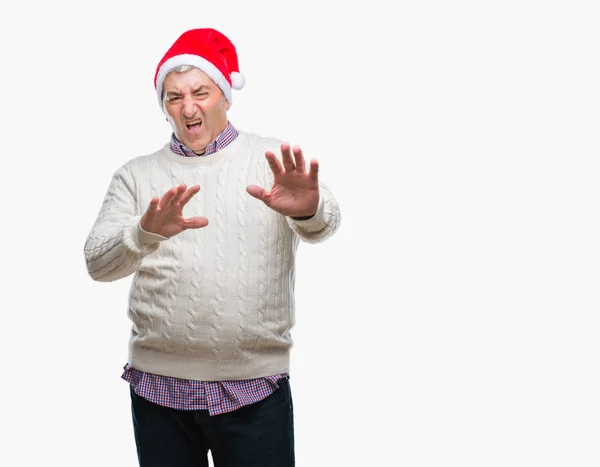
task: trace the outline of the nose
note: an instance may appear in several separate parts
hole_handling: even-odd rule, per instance
[[[196,112],[196,105],[193,98],[190,96],[186,96],[183,100],[183,112],[185,117],[187,118],[191,118]]]

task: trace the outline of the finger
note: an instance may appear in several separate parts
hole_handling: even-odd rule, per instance
[[[176,186],[176,191],[175,195],[171,200],[170,204],[174,204],[178,203],[188,187],[184,184],[180,184],[177,188]]]
[[[254,185],[250,185],[248,186],[247,186],[246,190],[249,194],[255,198],[260,200],[263,201],[268,198],[268,193],[262,187]]]
[[[198,193],[200,191],[200,187],[199,185],[195,185],[195,186],[189,188],[181,197],[179,201],[179,205],[182,207],[186,205],[194,195]]]
[[[147,212],[152,214],[153,213],[155,212],[159,203],[160,199],[157,197],[153,197],[150,202],[147,209]]]
[[[310,162],[309,176],[311,180],[317,181],[318,179],[319,164],[317,160],[317,159],[312,158]]]
[[[302,150],[299,146],[294,146],[293,151],[295,162],[295,164],[296,170],[303,173],[306,172],[306,165]]]
[[[176,192],[176,188],[172,188],[166,192],[160,200],[158,207],[160,209],[162,209],[170,204],[173,197],[175,196]]]
[[[283,143],[281,146],[281,152],[283,165],[287,173],[288,172],[293,171],[296,167],[292,158],[291,150],[289,144]]]
[[[207,218],[205,217],[192,217],[183,220],[183,227],[185,230],[190,229],[202,228],[207,226],[209,222]]]
[[[278,159],[275,154],[269,151],[265,152],[265,156],[267,160],[272,172],[274,176],[277,176],[283,173],[283,167]]]

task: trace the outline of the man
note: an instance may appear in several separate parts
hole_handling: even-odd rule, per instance
[[[231,89],[241,89],[245,81],[239,70],[236,49],[227,37],[212,28],[186,31],[172,45],[157,66],[155,84],[158,100],[173,129],[172,140],[157,152],[129,160],[114,173],[101,208],[85,244],[85,256],[90,276],[97,281],[112,281],[133,275],[127,313],[132,322],[128,361],[122,377],[130,383],[134,431],[140,467],[208,466],[207,454],[210,449],[215,467],[294,466],[293,408],[289,381],[290,331],[294,324],[294,260],[299,241],[318,243],[332,236],[340,225],[340,210],[329,189],[318,178],[318,162],[313,158],[308,165],[300,148],[280,141],[237,130],[226,118],[232,102]]]

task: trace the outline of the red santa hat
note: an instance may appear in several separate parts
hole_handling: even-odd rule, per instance
[[[159,102],[162,109],[162,101],[163,83],[168,73],[177,66],[190,65],[198,68],[208,75],[220,88],[228,101],[232,103],[232,89],[241,90],[245,83],[245,78],[239,71],[238,59],[235,47],[227,37],[215,29],[207,28],[187,30],[174,43],[159,62],[155,73],[154,82]]]

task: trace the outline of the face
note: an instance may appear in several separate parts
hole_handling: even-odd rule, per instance
[[[164,104],[168,119],[178,139],[194,152],[200,153],[226,128],[228,121],[226,113],[230,106],[220,88],[201,70],[193,68],[184,72],[172,72],[168,74],[163,84]]]

